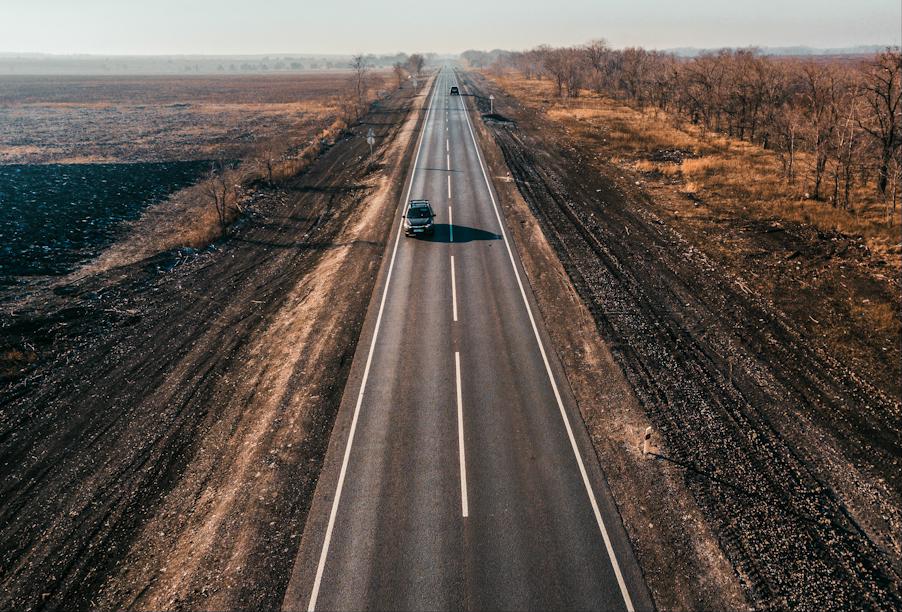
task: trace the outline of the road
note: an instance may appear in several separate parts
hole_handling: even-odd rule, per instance
[[[463,96],[447,95],[457,81],[454,70],[446,66],[436,76],[404,198],[429,198],[437,214],[434,238],[407,238],[401,232],[401,206],[367,316],[283,606],[292,610],[583,609],[626,610],[651,608],[649,597],[577,408],[547,337],[514,247],[508,239]]]

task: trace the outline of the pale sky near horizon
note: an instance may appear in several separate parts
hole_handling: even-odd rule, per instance
[[[455,53],[468,49],[525,49],[544,43],[554,45],[577,44],[602,37],[615,47],[640,45],[648,48],[774,46],[842,47],[869,44],[900,44],[902,40],[902,0],[769,0],[743,1],[721,0],[624,0],[456,0],[452,2],[401,0],[370,1],[360,0],[262,0],[257,2],[217,0],[0,0],[0,52],[141,54],[390,53],[397,51]]]

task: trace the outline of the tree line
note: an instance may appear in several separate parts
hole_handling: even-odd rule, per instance
[[[761,145],[779,155],[786,180],[794,183],[805,170],[812,199],[829,201],[835,206],[852,210],[855,185],[871,186],[887,205],[890,220],[894,218],[902,177],[902,57],[897,47],[867,57],[792,58],[762,55],[753,49],[723,50],[685,59],[670,53],[636,48],[614,49],[601,40],[580,46],[560,47],[541,46],[524,52],[491,51],[467,51],[462,57],[477,68],[491,65],[519,70],[527,79],[549,79],[557,96],[576,98],[587,90],[624,100],[637,107],[657,107],[706,131],[714,131]],[[811,163],[799,168],[798,152],[810,153]]]

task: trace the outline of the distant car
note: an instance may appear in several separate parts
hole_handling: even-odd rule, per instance
[[[459,90],[460,89],[456,86],[451,86],[450,89],[450,95],[460,95]]]
[[[404,215],[404,231],[407,236],[411,236],[423,234],[434,235],[434,225],[433,220],[435,216],[434,212],[428,200],[411,200],[408,205]]]

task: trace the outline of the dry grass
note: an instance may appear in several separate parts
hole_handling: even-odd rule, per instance
[[[695,126],[687,125],[664,112],[653,108],[638,110],[606,97],[586,92],[578,99],[561,99],[554,97],[552,84],[547,81],[528,81],[516,74],[492,75],[506,90],[521,100],[538,100],[547,117],[562,124],[570,135],[584,140],[596,159],[621,165],[646,174],[663,176],[673,181],[680,192],[699,198],[711,209],[738,211],[753,218],[778,218],[810,224],[822,230],[836,230],[847,234],[862,236],[871,250],[898,268],[901,262],[900,225],[902,221],[902,208],[898,208],[892,223],[887,223],[887,209],[872,185],[857,186],[852,195],[853,210],[843,210],[823,201],[813,201],[805,195],[813,190],[810,177],[813,160],[809,154],[799,154],[797,160],[797,180],[792,184],[784,178],[782,164],[776,153],[744,141],[730,139],[715,133],[704,133]],[[680,163],[652,161],[657,152],[679,149],[689,156]]]

